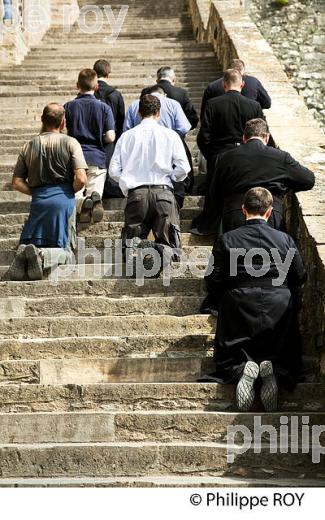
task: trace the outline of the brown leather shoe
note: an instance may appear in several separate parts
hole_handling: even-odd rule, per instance
[[[93,192],[91,196],[91,197],[93,204],[92,216],[93,220],[94,223],[98,223],[102,221],[104,217],[104,210],[101,198],[98,192]]]
[[[80,223],[89,223],[91,222],[92,210],[94,206],[94,204],[91,198],[89,197],[88,197],[84,200],[81,211],[79,215],[78,219]]]

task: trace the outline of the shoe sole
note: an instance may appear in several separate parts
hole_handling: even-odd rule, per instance
[[[237,406],[240,411],[246,412],[250,410],[253,404],[255,399],[255,395],[254,384],[259,374],[259,366],[251,361],[246,363],[243,375],[239,382],[237,386],[236,393],[236,398]]]
[[[8,274],[9,279],[12,281],[22,281],[25,279],[26,273],[26,264],[25,249],[19,252],[19,248],[16,254],[16,255],[16,256],[12,264],[9,269]]]
[[[260,364],[260,375],[263,383],[261,390],[261,400],[263,405],[266,412],[273,412],[277,410],[278,404],[278,388],[276,379],[274,373],[272,362],[268,361],[265,361]]]
[[[25,254],[28,266],[27,271],[29,279],[33,281],[42,280],[43,278],[43,273],[42,262],[37,249],[34,245],[28,245],[25,250]]]
[[[104,217],[104,210],[102,206],[98,206],[100,207],[95,207],[92,212],[92,216],[93,220],[94,223],[98,223],[102,221]]]

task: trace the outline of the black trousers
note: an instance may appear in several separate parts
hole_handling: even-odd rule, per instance
[[[141,186],[129,192],[125,212],[125,226],[123,230],[123,241],[137,237],[146,240],[151,230],[155,238],[156,248],[167,264],[171,262],[172,258],[177,254],[175,250],[181,250],[180,218],[177,203],[173,191],[167,187],[145,186]]]
[[[191,170],[187,177],[184,181],[180,182],[174,183],[174,192],[176,200],[178,204],[179,209],[183,208],[184,202],[186,195],[190,195],[192,193],[194,184],[194,175],[192,155],[184,138],[182,140],[187,157],[190,164]]]

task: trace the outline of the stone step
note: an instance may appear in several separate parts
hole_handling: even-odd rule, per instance
[[[58,444],[65,443],[152,442],[166,443],[177,442],[226,442],[232,440],[239,443],[243,442],[240,427],[246,427],[254,436],[254,430],[261,442],[267,443],[270,438],[268,431],[257,433],[264,426],[275,429],[278,442],[286,442],[286,437],[293,443],[301,443],[302,437],[303,414],[287,414],[288,427],[284,428],[281,422],[283,415],[279,413],[258,415],[254,414],[217,412],[181,411],[136,411],[134,412],[88,412],[0,414],[0,444],[38,444],[49,443]],[[325,413],[311,413],[308,417],[308,427],[325,425]],[[320,440],[323,444],[325,437],[325,429]],[[235,433],[236,424],[239,428]],[[293,427],[294,433],[290,432]]]
[[[133,316],[126,316],[84,317],[54,317],[32,318],[22,318],[0,319],[0,339],[19,338],[47,338],[103,335],[119,336],[136,335],[148,335],[165,333],[180,334],[185,330],[189,334],[196,334],[200,333],[211,334],[215,333],[216,321],[212,316],[196,315],[182,317],[170,316],[149,316],[135,315]]]
[[[123,442],[117,446],[113,443],[87,443],[37,444],[0,444],[0,465],[2,478],[25,477],[46,477],[99,477],[146,476],[167,475],[242,476],[244,471],[246,478],[266,478],[264,476],[282,478],[298,478],[304,474],[304,478],[324,478],[324,462],[315,465],[311,459],[311,454],[296,454],[270,453],[270,449],[265,445],[257,456],[251,448],[243,454],[239,446],[233,445],[234,460],[231,464],[227,462],[227,446],[221,443],[196,442],[152,443],[147,442],[139,443]]]
[[[70,316],[79,317],[103,316],[162,315],[183,316],[194,315],[199,313],[200,306],[203,298],[199,296],[166,296],[162,298],[153,296],[144,296],[137,298],[128,297],[118,298],[110,298],[98,296],[94,297],[87,295],[83,297],[62,297],[40,298],[33,299],[28,297],[14,298],[0,298],[0,319],[38,317]]]
[[[212,489],[219,488],[240,488],[261,487],[292,488],[304,486],[313,488],[318,487],[325,487],[325,481],[322,479],[296,479],[292,478],[286,479],[253,479],[229,477],[179,476],[167,475],[165,476],[139,477],[99,478],[94,477],[56,478],[18,478],[10,479],[0,478],[0,487],[5,488],[112,488],[208,488]]]
[[[1,369],[3,373],[0,377],[0,384],[6,384],[15,383],[53,385],[120,383],[138,383],[195,382],[201,375],[213,372],[213,364],[212,359],[197,355],[191,355],[180,357],[151,357],[131,357],[96,359],[75,358],[71,359],[55,359],[7,361],[1,363]]]
[[[111,411],[168,410],[172,411],[187,410],[222,411],[235,411],[235,387],[231,385],[222,385],[215,383],[190,383],[148,383],[80,385],[65,385],[14,384],[0,385],[0,411],[6,413],[29,412],[91,411]],[[280,392],[279,407],[279,412],[296,412],[300,413],[325,412],[325,385],[314,383],[297,384],[294,393]],[[260,405],[255,411],[261,411]]]
[[[215,334],[189,334],[185,332],[178,335],[170,334],[141,335],[125,337],[107,336],[81,337],[67,337],[32,339],[16,339],[0,340],[0,362],[15,360],[68,359],[98,359],[147,356],[183,358],[183,357],[196,356],[200,357],[211,356]]]
[[[131,279],[78,280],[68,280],[50,283],[46,280],[34,282],[0,282],[1,298],[16,298],[27,294],[29,298],[59,296],[94,296],[117,297],[122,295],[130,297],[139,297],[147,295],[158,295],[162,296],[182,294],[189,296],[200,297],[205,295],[206,289],[204,280],[198,278],[188,279],[174,277],[170,285],[164,285],[164,281],[162,278],[156,279],[146,279],[143,286],[137,285],[135,280]]]

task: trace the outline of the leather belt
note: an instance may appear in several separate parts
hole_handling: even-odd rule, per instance
[[[173,192],[174,190],[170,186],[166,185],[142,185],[135,188],[129,190],[129,193],[133,192],[137,190],[144,189],[156,189],[167,190]]]

